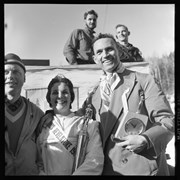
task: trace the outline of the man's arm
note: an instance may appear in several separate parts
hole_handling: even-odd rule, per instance
[[[99,130],[99,123],[97,122],[92,119],[89,121],[88,128],[89,139],[87,147],[85,159],[84,161],[79,167],[72,175],[101,175],[103,168],[104,160],[104,156],[102,147],[102,143]]]
[[[73,64],[77,64],[76,58],[77,54],[77,49],[79,40],[78,37],[78,30],[74,30],[70,35],[70,36],[65,44],[63,51],[64,57],[65,55],[67,62],[68,60],[68,63],[72,65]]]
[[[130,56],[134,59],[135,62],[143,62],[144,60],[142,56],[142,54],[140,50],[136,47],[132,47],[132,48],[129,52]]]
[[[143,87],[145,94],[145,105],[150,119],[153,124],[153,126],[149,129],[143,133],[149,139],[150,143],[150,148],[152,147],[155,151],[155,156],[157,156],[164,150],[165,150],[167,145],[172,138],[174,134],[174,116],[169,104],[160,86],[155,80],[152,76],[147,76],[146,80]]]

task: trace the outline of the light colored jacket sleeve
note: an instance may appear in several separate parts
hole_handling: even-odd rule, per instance
[[[72,175],[101,175],[103,168],[104,160],[104,156],[102,146],[102,144],[99,131],[99,123],[96,121],[91,120],[89,123],[88,131],[90,139],[89,140],[87,147],[86,156],[84,161],[82,164]]]
[[[159,157],[157,156],[163,151],[165,151],[167,145],[172,138],[174,134],[174,116],[169,104],[165,96],[165,95],[158,84],[159,83],[154,81],[156,80],[150,76],[147,76],[146,82],[144,86],[145,92],[145,102],[146,106],[151,122],[155,125],[143,133],[149,138],[150,142],[150,146],[149,148],[153,147],[155,151],[155,157]]]

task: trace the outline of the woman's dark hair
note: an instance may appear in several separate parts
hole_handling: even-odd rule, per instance
[[[50,82],[47,89],[48,89],[46,96],[46,99],[49,104],[50,107],[52,107],[52,106],[50,102],[51,101],[50,99],[51,89],[55,83],[58,83],[62,82],[64,83],[68,86],[71,96],[70,110],[72,108],[72,104],[74,100],[75,96],[73,89],[73,85],[71,81],[63,75],[59,74],[60,75],[55,76]]]

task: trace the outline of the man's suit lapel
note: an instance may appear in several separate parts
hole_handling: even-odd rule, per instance
[[[123,75],[124,79],[121,79],[121,81],[117,88],[114,91],[112,95],[112,97],[108,113],[105,123],[103,145],[104,146],[107,139],[111,133],[112,130],[115,124],[122,113],[123,108],[122,99],[122,94],[123,94],[125,90],[129,88],[129,90],[127,94],[126,93],[127,100],[132,91],[135,83],[135,74],[133,73],[129,74],[131,75],[124,76]],[[121,84],[125,82],[125,84]]]

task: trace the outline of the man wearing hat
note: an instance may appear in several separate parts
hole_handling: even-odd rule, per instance
[[[36,136],[37,138],[36,132],[37,126],[40,120],[44,113],[41,109],[24,97],[21,96],[22,87],[25,81],[25,75],[26,71],[25,66],[18,55],[10,53],[5,56],[5,175],[34,175],[38,174],[38,169],[37,162],[38,160],[36,144]]]

